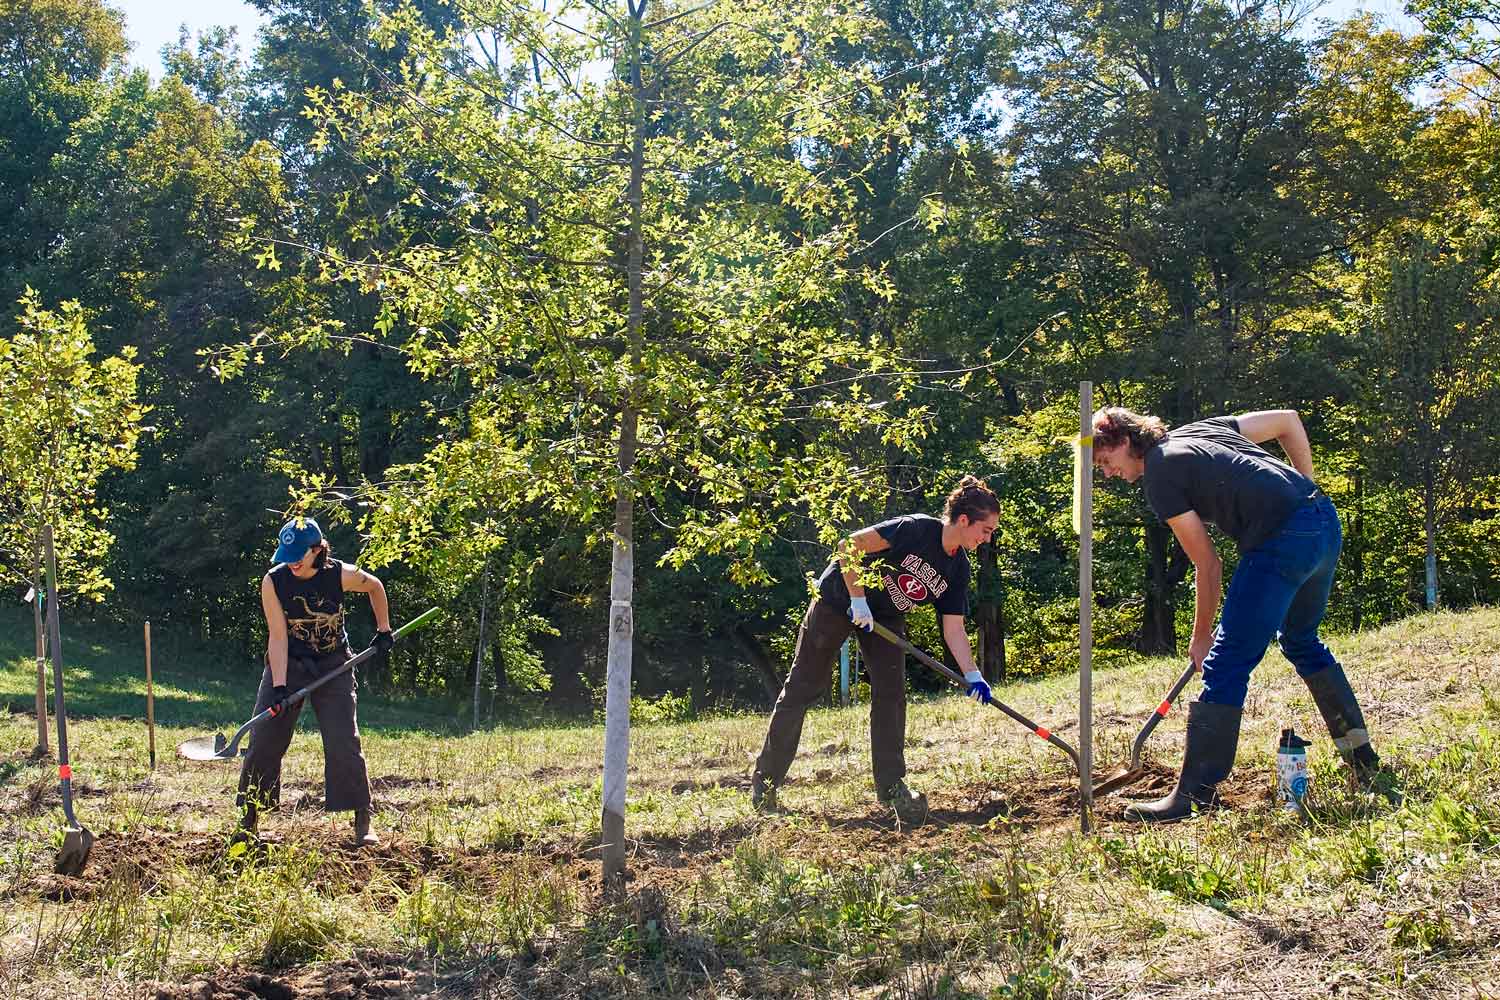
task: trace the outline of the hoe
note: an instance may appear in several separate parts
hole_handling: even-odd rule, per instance
[[[905,639],[878,622],[873,622],[874,633],[901,648],[927,666],[961,686],[965,683],[960,675]],[[1075,769],[1081,774],[1080,759],[1076,749],[1044,727],[1040,726],[999,700],[991,698],[990,704],[1044,740],[1066,753],[1074,763]]]
[[[1162,719],[1168,714],[1173,703],[1199,668],[1190,659],[1187,667],[1173,685],[1167,695],[1148,718],[1133,741],[1129,765],[1120,769],[1093,788],[1092,795],[1097,796],[1109,794],[1128,786],[1140,778],[1145,772],[1141,762],[1142,749],[1145,742]]]
[[[88,861],[95,838],[91,831],[79,823],[74,812],[71,784],[72,774],[68,745],[58,604],[57,574],[51,525],[43,528],[43,542],[46,560],[47,624],[54,679],[54,710],[58,732],[58,768],[63,812],[68,825],[64,831],[64,840],[55,862],[55,873],[75,877],[81,875]]]

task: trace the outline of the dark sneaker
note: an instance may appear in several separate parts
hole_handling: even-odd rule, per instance
[[[751,804],[756,811],[765,812],[774,811],[777,807],[777,785],[759,772],[752,775],[751,786]]]
[[[928,817],[928,803],[924,794],[913,792],[902,779],[894,783],[878,790],[877,797],[880,802],[891,807],[900,822],[909,825],[921,825]]]
[[[380,839],[371,829],[371,818],[369,810],[356,810],[353,819],[353,842],[356,847],[366,847],[375,846],[380,843]]]

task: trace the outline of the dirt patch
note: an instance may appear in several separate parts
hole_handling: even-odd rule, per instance
[[[370,785],[373,792],[384,792],[401,789],[418,788],[424,789],[442,787],[444,782],[428,777],[414,777],[399,775],[385,775],[370,779]]]
[[[749,774],[731,773],[715,777],[706,775],[696,778],[678,780],[670,785],[670,789],[673,794],[682,794],[719,788],[733,788],[748,791],[750,787],[750,778]]]
[[[316,851],[315,879],[326,893],[359,892],[385,884],[392,890],[411,891],[421,880],[438,878],[477,889],[512,882],[525,864],[566,865],[582,852],[567,843],[550,846],[516,843],[447,850],[401,839],[388,839],[373,847],[356,847],[344,837],[330,838],[324,825],[267,833],[247,856],[228,857],[226,836],[216,833],[171,833],[151,831],[125,835],[105,833],[98,835],[83,877],[60,876],[44,869],[20,875],[0,889],[0,898],[40,898],[60,902],[88,901],[125,883],[140,895],[156,891],[178,866],[204,871],[231,870],[262,863],[275,852],[291,850]]]
[[[154,994],[156,1000],[396,1000],[448,994],[441,979],[433,975],[429,964],[399,956],[367,953],[346,961],[311,965],[273,974],[237,968],[222,969],[178,985],[162,985]]]
[[[61,792],[58,780],[53,774],[35,780],[18,789],[15,794],[0,799],[0,815],[33,816],[50,809],[61,809]],[[98,786],[76,780],[71,783],[71,791],[74,799],[96,798],[107,794],[106,790]]]

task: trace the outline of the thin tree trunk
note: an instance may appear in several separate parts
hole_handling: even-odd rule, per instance
[[[1424,527],[1426,546],[1425,569],[1425,606],[1428,611],[1436,609],[1438,600],[1437,560],[1436,549],[1436,504],[1434,479],[1429,462],[1424,483]]]
[[[1363,618],[1363,603],[1365,595],[1365,549],[1364,526],[1364,471],[1362,463],[1356,467],[1354,478],[1354,513],[1351,529],[1351,557],[1353,573],[1353,598],[1352,629],[1357,632],[1362,628]]]
[[[36,691],[37,741],[36,750],[39,756],[49,754],[48,721],[46,702],[46,647],[41,609],[43,589],[40,552],[38,548],[33,579],[33,602],[37,680]]]
[[[1174,655],[1176,651],[1175,624],[1175,608],[1172,598],[1173,587],[1168,569],[1168,562],[1171,539],[1170,528],[1152,521],[1145,526],[1145,539],[1148,558],[1148,574],[1144,615],[1136,647],[1137,651],[1145,655]]]
[[[607,658],[606,724],[601,833],[604,887],[619,892],[624,886],[626,782],[628,769],[633,638],[633,467],[635,459],[638,417],[632,383],[627,387],[621,413],[615,529],[612,566],[610,623]],[[630,64],[633,122],[628,199],[630,220],[628,236],[629,336],[632,374],[640,370],[643,338],[642,266],[643,262],[642,203],[644,166],[645,102],[641,70],[642,20],[647,0],[630,1]]]
[[[980,546],[977,553],[979,565],[977,591],[979,597],[975,609],[979,650],[979,668],[987,680],[993,683],[1001,683],[1005,678],[1006,666],[1003,580],[999,571],[997,547],[991,542]]]
[[[486,618],[489,570],[489,559],[487,558],[484,566],[478,636],[475,658],[475,673],[473,691],[473,714],[472,729],[477,730],[479,725],[481,682],[483,670],[486,633]]]

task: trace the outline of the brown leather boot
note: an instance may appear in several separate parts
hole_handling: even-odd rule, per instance
[[[380,838],[371,830],[371,816],[369,808],[354,811],[352,824],[353,828],[353,840],[356,847],[368,847],[380,844]]]

